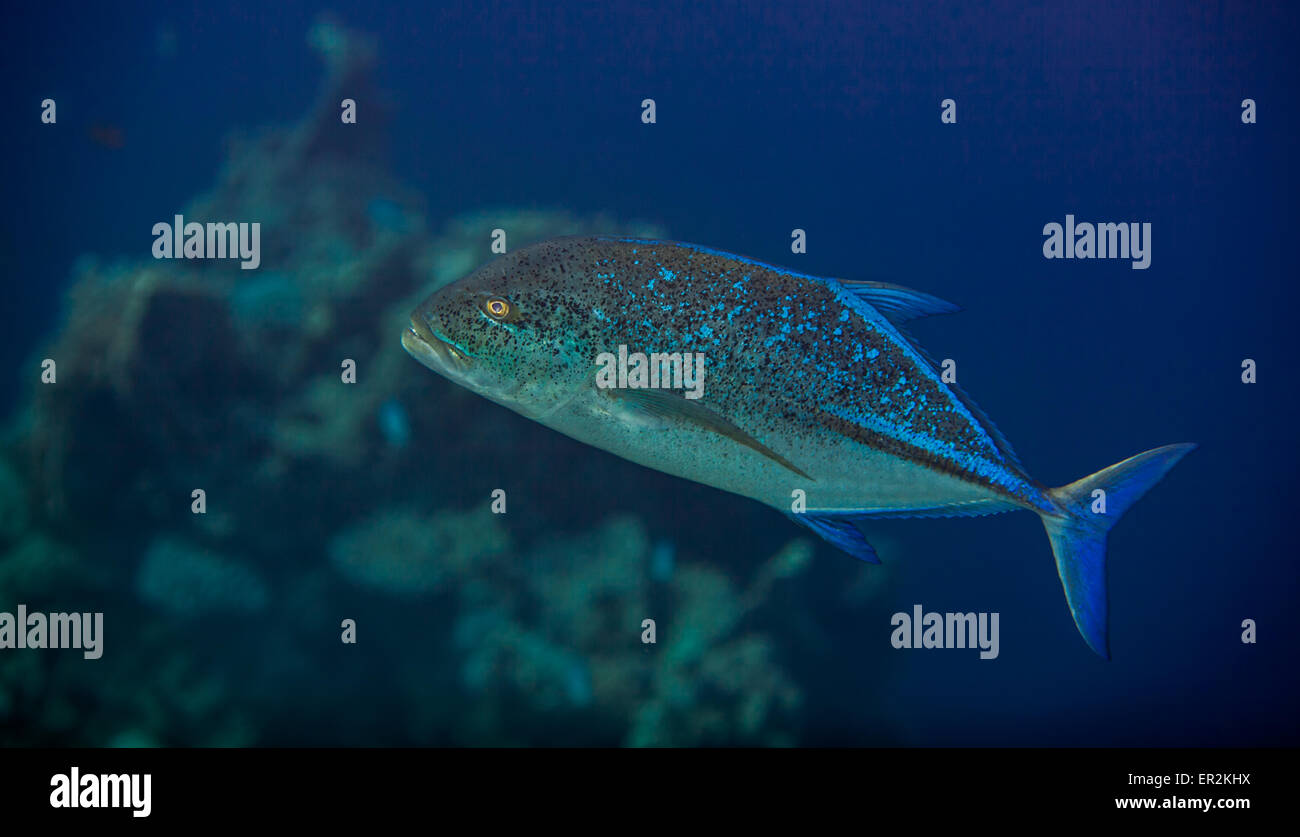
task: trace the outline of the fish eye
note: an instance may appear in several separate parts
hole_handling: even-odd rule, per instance
[[[510,304],[507,300],[497,297],[493,297],[484,301],[483,306],[483,310],[491,317],[498,320],[503,320],[510,314],[511,310]]]

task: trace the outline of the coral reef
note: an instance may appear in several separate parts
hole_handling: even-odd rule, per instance
[[[0,460],[0,545],[8,543],[18,537],[26,530],[30,518],[26,487],[20,474],[5,461]]]
[[[342,574],[357,583],[391,593],[410,594],[430,592],[455,581],[474,567],[480,567],[506,552],[509,546],[509,535],[485,506],[479,511],[457,512],[443,509],[429,516],[408,508],[384,509],[336,534],[329,544],[329,558]]]
[[[137,570],[136,591],[141,599],[183,616],[223,610],[259,610],[267,606],[270,596],[267,586],[255,570],[236,560],[202,548],[174,536],[160,535],[149,546]]]
[[[628,487],[628,465],[551,433],[428,373],[405,356],[398,339],[416,299],[489,259],[490,232],[506,228],[512,248],[557,235],[592,231],[661,236],[654,224],[536,209],[483,210],[435,222],[383,165],[385,100],[368,82],[377,44],[326,19],[308,37],[327,67],[317,105],[298,124],[234,136],[214,187],[181,210],[188,219],[251,219],[261,223],[262,267],[246,272],[228,260],[79,262],[62,324],[38,355],[57,361],[57,383],[35,383],[0,452],[0,604],[23,601],[105,612],[108,636],[104,658],[11,652],[0,655],[0,741],[115,746],[382,743],[675,745],[797,743],[809,691],[793,670],[791,644],[824,645],[799,598],[814,547],[798,538],[761,562],[790,527],[764,510],[647,472]],[[718,561],[734,538],[713,521],[779,535],[753,555]],[[363,125],[340,125],[337,106],[344,93],[368,102]],[[717,505],[714,514],[663,525],[701,495]],[[488,494],[503,485],[511,492],[510,514],[491,514]],[[358,623],[356,645],[339,642],[344,619]],[[206,492],[203,514],[190,506],[195,488]],[[645,619],[655,620],[657,639],[643,643]],[[355,383],[340,375],[348,360],[355,364]]]

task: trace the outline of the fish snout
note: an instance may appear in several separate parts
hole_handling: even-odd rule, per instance
[[[433,344],[439,342],[428,325],[424,316],[417,311],[410,316],[409,321],[408,332],[416,338],[426,343]]]
[[[444,375],[453,376],[463,375],[467,370],[467,357],[433,330],[424,316],[418,311],[411,315],[407,329],[402,333],[402,345],[407,352],[427,367]]]
[[[429,368],[439,371],[449,365],[450,358],[442,342],[435,336],[422,315],[418,311],[410,316],[408,326],[402,335],[402,345],[407,352]]]

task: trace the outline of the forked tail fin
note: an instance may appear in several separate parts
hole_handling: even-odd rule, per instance
[[[1065,513],[1058,515],[1043,514],[1042,519],[1055,556],[1057,568],[1075,624],[1089,646],[1105,659],[1109,659],[1107,624],[1106,541],[1108,532],[1120,517],[1196,445],[1186,443],[1168,445],[1141,453],[1072,483],[1049,491],[1049,495]],[[1105,495],[1093,496],[1099,488]]]

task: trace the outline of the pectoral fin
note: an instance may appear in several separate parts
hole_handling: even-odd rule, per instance
[[[740,428],[723,415],[694,400],[690,400],[670,391],[646,389],[602,389],[604,393],[624,407],[656,418],[685,422],[726,437],[754,450],[803,478],[813,480],[808,474]]]

